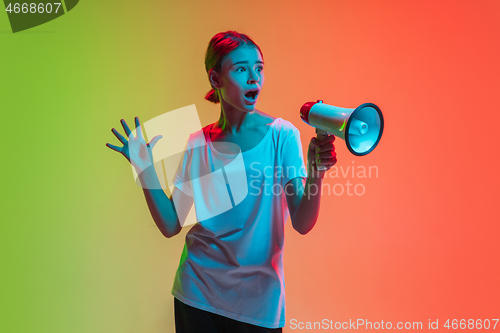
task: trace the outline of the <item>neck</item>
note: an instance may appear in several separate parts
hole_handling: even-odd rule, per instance
[[[247,126],[253,114],[255,114],[257,110],[247,112],[236,109],[232,106],[227,104],[225,101],[221,101],[221,110],[219,119],[216,125],[222,132],[231,133],[233,134],[237,132],[242,128]]]

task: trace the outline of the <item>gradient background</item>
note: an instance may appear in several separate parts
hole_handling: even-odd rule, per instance
[[[307,236],[298,235],[287,221],[285,256],[287,307],[285,332],[291,332],[290,320],[306,321],[364,319],[374,322],[423,321],[439,319],[440,329],[446,319],[474,319],[499,318],[500,194],[498,139],[500,117],[496,100],[500,84],[500,1],[139,1],[84,1],[80,2],[69,14],[35,28],[12,35],[6,13],[0,15],[0,94],[2,149],[0,325],[2,332],[174,332],[172,284],[188,228],[172,239],[163,238],[152,220],[141,189],[135,185],[127,160],[104,145],[119,143],[110,130],[113,126],[123,133],[119,119],[132,123],[134,115],[144,121],[186,105],[196,104],[203,126],[218,120],[220,107],[203,100],[210,87],[204,68],[204,54],[210,38],[219,31],[236,30],[249,34],[264,51],[266,82],[257,106],[263,112],[289,120],[300,130],[304,151],[315,130],[301,121],[298,108],[305,102],[319,99],[336,106],[355,107],[364,102],[375,102],[384,112],[386,128],[379,146],[368,157],[351,156],[342,140],[337,140],[338,166],[378,166],[378,178],[324,178],[327,184],[363,183],[367,192],[362,196],[323,195],[321,213],[316,226]]]

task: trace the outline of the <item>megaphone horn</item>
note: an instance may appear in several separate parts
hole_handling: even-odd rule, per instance
[[[371,152],[378,144],[382,135],[384,126],[384,122],[382,113],[379,107],[371,103],[366,103],[361,105],[354,109],[345,108],[324,104],[321,99],[316,102],[308,102],[303,105],[300,110],[300,115],[303,121],[316,128],[317,134],[332,134],[344,140],[350,152],[357,156],[364,156]]]

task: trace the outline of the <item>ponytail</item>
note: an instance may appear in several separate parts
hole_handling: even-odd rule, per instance
[[[213,88],[205,95],[205,99],[211,102],[216,104],[220,102],[218,94],[214,88]]]

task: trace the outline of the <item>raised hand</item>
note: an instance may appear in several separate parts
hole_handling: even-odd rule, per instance
[[[138,117],[135,117],[136,132],[137,136],[133,136],[127,124],[124,119],[121,119],[121,123],[123,127],[128,140],[123,136],[113,127],[112,131],[124,147],[120,147],[106,143],[106,146],[113,150],[122,154],[135,168],[138,174],[142,172],[147,168],[155,164],[154,163],[152,152],[154,145],[164,136],[160,135],[155,136],[150,142],[149,144],[144,141],[140,122]]]

